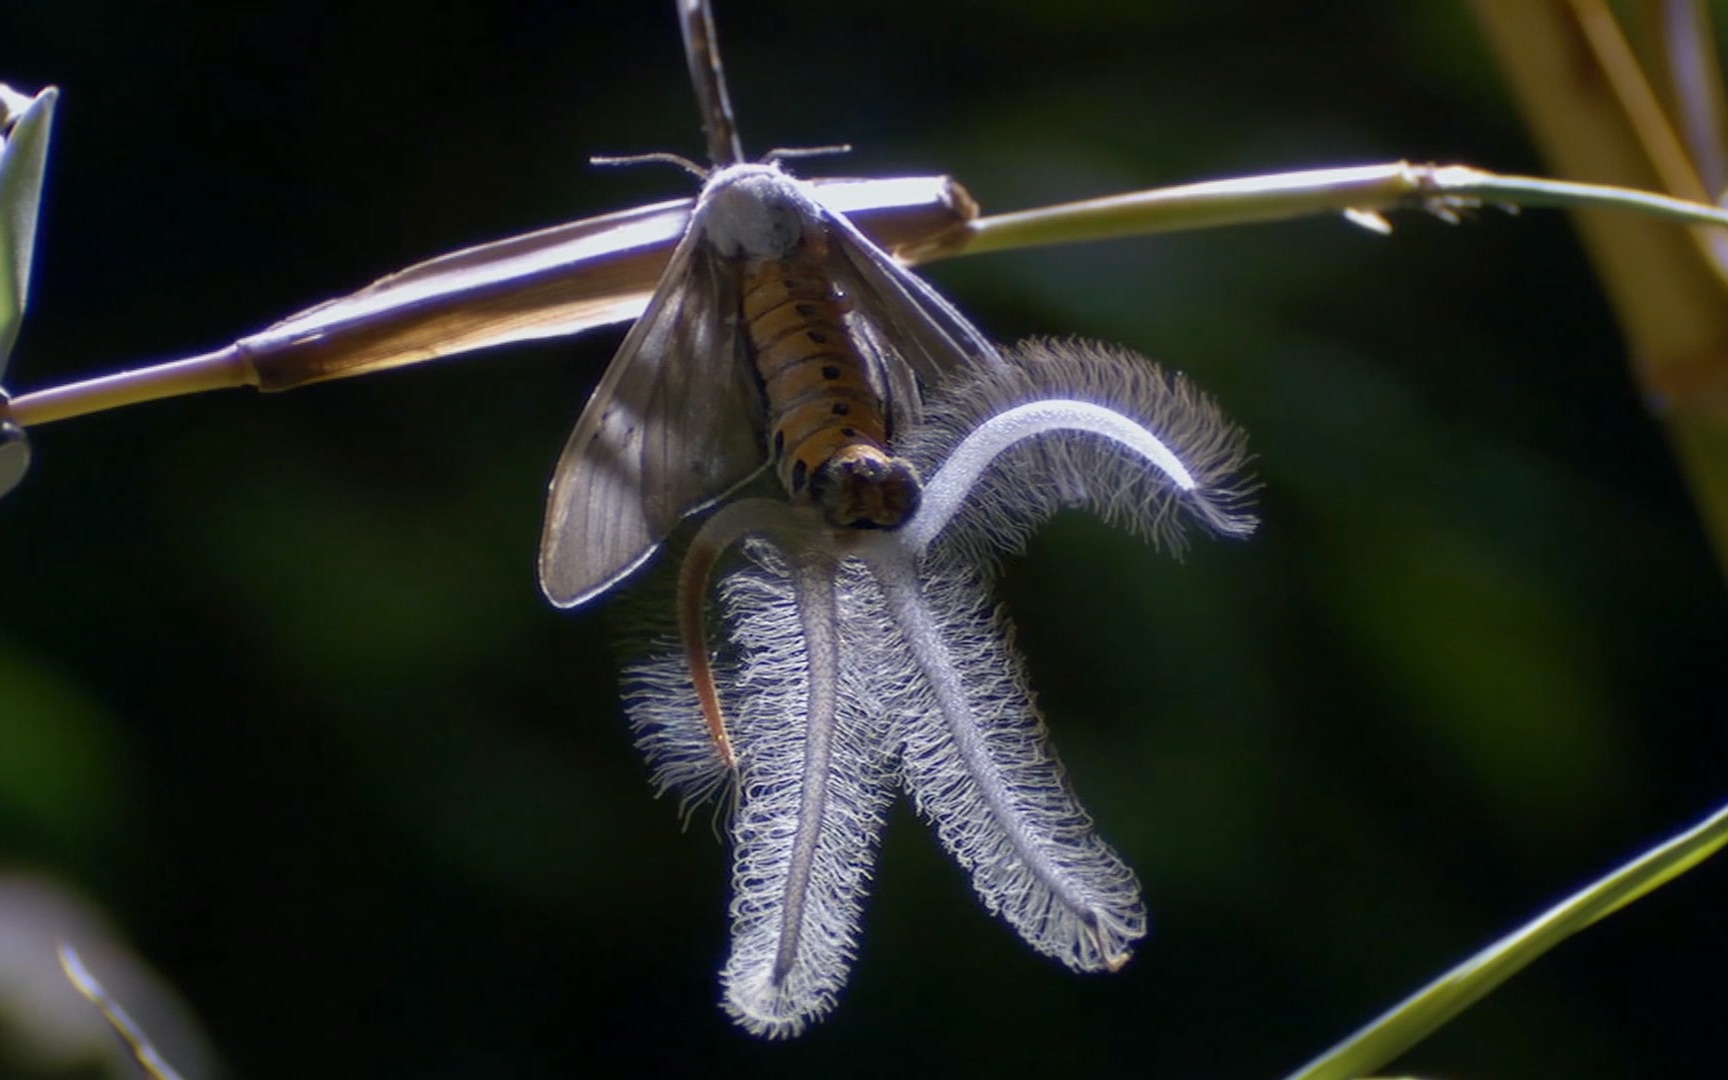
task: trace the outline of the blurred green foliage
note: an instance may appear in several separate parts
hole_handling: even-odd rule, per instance
[[[701,818],[681,834],[674,805],[652,802],[616,702],[611,645],[629,602],[561,616],[536,595],[532,565],[545,479],[616,332],[265,398],[237,392],[150,406],[38,429],[34,473],[0,508],[0,856],[60,875],[96,897],[183,992],[239,1075],[557,1076],[579,1070],[874,1074],[893,1068],[1264,1076],[1297,1065],[1481,943],[1720,801],[1728,768],[1728,603],[1665,447],[1629,385],[1622,348],[1563,217],[1486,211],[1460,227],[1407,217],[1390,240],[1330,220],[996,256],[935,267],[929,276],[994,335],[1077,334],[1120,341],[1186,370],[1252,433],[1262,491],[1263,531],[1249,544],[1201,544],[1176,564],[1087,519],[1059,520],[1009,571],[1004,588],[1040,698],[1083,800],[1147,884],[1154,935],[1122,975],[1081,979],[1033,955],[983,915],[922,828],[891,826],[855,979],[837,1015],[795,1045],[760,1045],[729,1029],[715,1006],[727,887],[724,853]],[[515,231],[690,191],[672,170],[588,168],[586,155],[702,147],[669,4],[93,5],[9,13],[4,78],[62,87],[32,309],[9,374],[16,391],[205,349],[419,258]],[[953,172],[993,211],[1200,178],[1407,157],[1540,172],[1467,15],[1449,5],[880,2],[721,4],[718,17],[747,148],[854,143],[834,173]],[[1456,1075],[1714,1075],[1728,1059],[1714,1030],[1728,945],[1722,867],[1707,867],[1548,958],[1399,1064],[1407,1072]]]

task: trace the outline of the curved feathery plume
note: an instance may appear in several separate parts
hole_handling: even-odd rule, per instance
[[[719,600],[730,643],[727,659],[714,668],[736,757],[735,770],[721,756],[679,651],[665,650],[626,673],[627,700],[639,741],[660,789],[676,791],[689,806],[735,784],[736,808],[729,823],[734,849],[731,953],[722,973],[725,1009],[748,1031],[771,1038],[792,1037],[832,1008],[851,968],[874,852],[896,784],[890,763],[886,716],[855,647],[860,638],[883,628],[860,625],[861,592],[869,591],[856,566],[845,570],[821,552],[804,551],[786,558],[768,541],[746,541],[745,564],[723,578]]]
[[[1072,793],[1024,677],[1006,618],[989,604],[981,575],[954,566],[912,577],[906,561],[875,568],[897,639],[878,651],[879,668],[896,662],[901,670],[886,698],[896,720],[894,741],[902,759],[902,782],[921,816],[932,823],[945,850],[967,871],[986,909],[1003,917],[1033,948],[1078,970],[1116,970],[1127,961],[1132,944],[1146,933],[1146,919],[1134,873],[1100,837]]]
[[[1126,351],[1082,342],[1033,342],[1007,354],[1007,363],[957,380],[929,400],[924,421],[899,434],[899,448],[928,478],[918,511],[899,529],[872,531],[827,526],[814,506],[747,499],[716,512],[694,539],[680,575],[679,646],[632,668],[625,678],[633,723],[661,790],[676,790],[688,805],[728,786],[735,795],[732,948],[722,975],[725,1008],[747,1031],[769,1037],[792,1037],[833,1007],[855,957],[861,909],[888,801],[903,786],[989,910],[1000,915],[1034,948],[1080,970],[1116,970],[1147,928],[1137,880],[1075,799],[1028,688],[1007,619],[988,598],[992,559],[1022,544],[1036,524],[1063,507],[1083,507],[1176,551],[1190,521],[1233,537],[1252,531],[1246,488],[1232,476],[1247,458],[1242,434],[1187,382]],[[717,658],[710,656],[705,603],[711,573],[720,566],[720,621],[727,629]],[[722,555],[741,544],[743,558],[722,564]]]
[[[869,688],[870,674],[852,648],[866,628],[857,619],[856,572],[846,573],[824,555],[803,553],[791,569],[792,597],[785,597],[787,579],[753,575],[730,580],[724,599],[735,626],[746,632],[796,620],[803,632],[804,667],[794,675],[777,664],[756,661],[738,684],[739,806],[733,829],[735,851],[731,954],[722,973],[726,1009],[746,1030],[771,1037],[789,1037],[832,1008],[851,968],[874,853],[896,785],[889,767],[887,726]],[[785,701],[786,709],[757,708],[752,695]]]
[[[1020,549],[1039,525],[1063,508],[1083,508],[1174,553],[1182,551],[1189,519],[1219,534],[1244,538],[1257,523],[1246,507],[1253,488],[1239,477],[1248,460],[1245,435],[1190,381],[1125,348],[1084,340],[1032,339],[1005,351],[1007,366],[948,381],[928,400],[923,423],[901,440],[899,451],[928,477],[921,514],[907,529],[910,542],[928,544],[937,538],[968,547],[975,559]]]

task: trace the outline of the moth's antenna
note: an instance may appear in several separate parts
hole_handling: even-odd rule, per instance
[[[853,149],[852,145],[843,143],[824,146],[806,147],[785,147],[771,149],[762,160],[769,162],[774,162],[820,156],[851,153]]]
[[[676,0],[688,66],[702,115],[711,162],[718,168],[745,162],[744,154],[729,100],[709,0]]]
[[[680,155],[664,152],[652,152],[634,155],[596,155],[589,158],[590,165],[608,167],[633,165],[649,163],[674,165],[693,175],[699,180],[706,180],[710,171]]]

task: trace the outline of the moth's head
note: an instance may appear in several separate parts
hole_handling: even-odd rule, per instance
[[[735,165],[715,173],[705,188],[696,212],[696,227],[701,229],[707,242],[722,256],[730,258],[785,258],[798,248],[807,226],[821,213],[819,207],[804,191],[801,184],[772,164]]]

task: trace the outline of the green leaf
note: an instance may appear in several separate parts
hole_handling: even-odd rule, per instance
[[[17,338],[26,304],[43,176],[57,90],[47,87],[32,99],[0,83],[0,377],[4,376],[11,350]],[[22,477],[29,464],[29,445],[22,429],[4,417],[5,393],[0,389],[0,496],[11,490]]]
[[[30,99],[0,83],[0,377],[10,355],[26,305],[41,188],[57,90],[51,86]]]
[[[1330,1080],[1371,1075],[1566,939],[1701,864],[1728,843],[1728,807],[1723,807],[1687,832],[1653,848],[1578,892],[1459,964],[1291,1076],[1305,1080]]]

